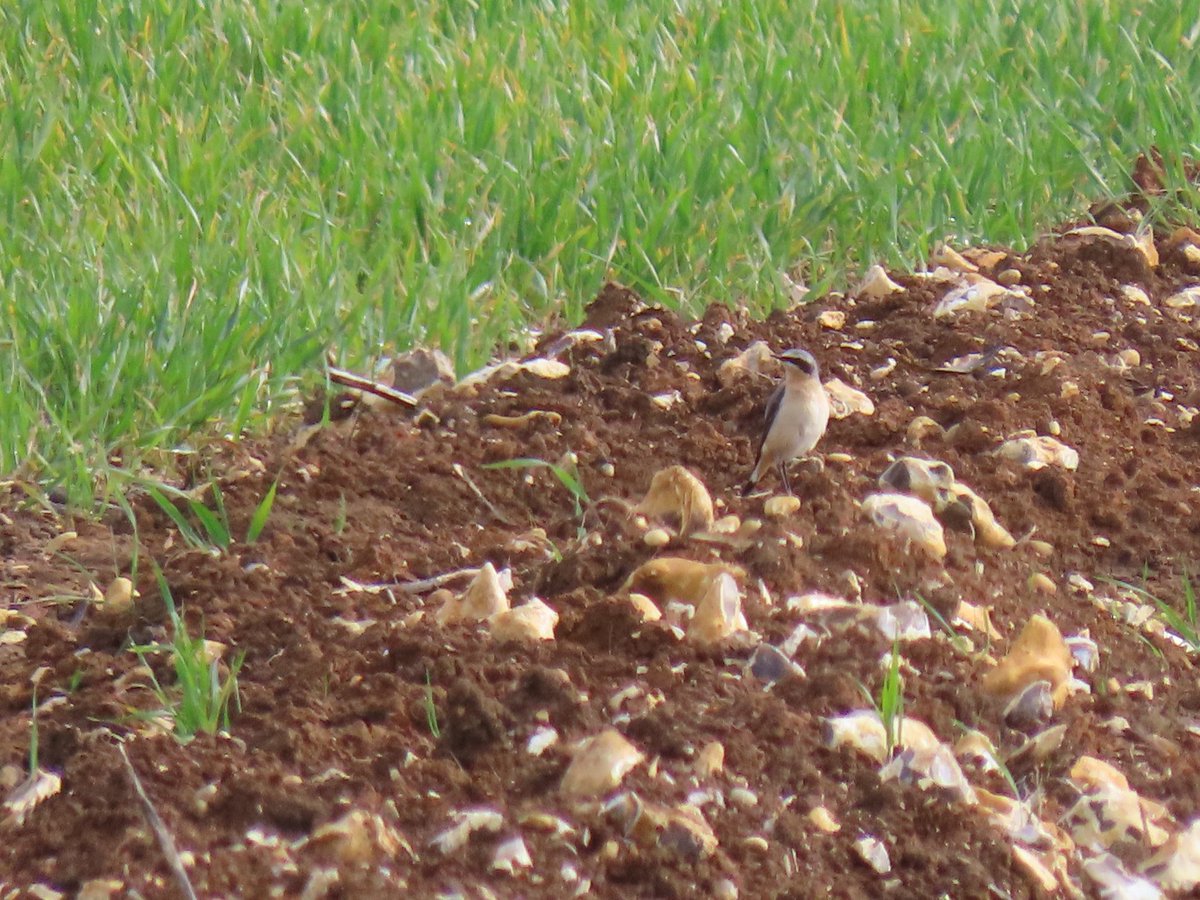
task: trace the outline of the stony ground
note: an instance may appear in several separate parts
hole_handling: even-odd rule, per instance
[[[1151,601],[1108,580],[1126,580],[1183,609],[1185,567],[1200,561],[1200,319],[1189,286],[1200,282],[1199,237],[1182,233],[1136,244],[1131,216],[1111,209],[1099,218],[1120,233],[1054,234],[1024,254],[976,250],[760,321],[719,306],[692,322],[606,286],[574,338],[546,334],[530,357],[557,361],[426,394],[416,410],[364,405],[322,430],[285,422],[271,438],[216,449],[194,474],[218,473],[233,534],[240,536],[277,473],[279,494],[261,539],[217,553],[188,547],[167,515],[145,497],[136,499],[137,537],[120,511],[91,523],[31,504],[14,484],[0,520],[0,762],[4,793],[25,790],[35,681],[43,801],[30,808],[11,801],[0,847],[4,896],[178,896],[179,887],[124,768],[123,745],[199,896],[996,897],[1099,895],[1106,890],[1189,891],[1200,808],[1200,691],[1190,653]],[[180,742],[134,712],[158,705],[131,646],[171,638],[151,561],[158,564],[191,629],[245,656],[230,733]],[[798,509],[771,499],[781,488],[771,475],[758,495],[740,496],[765,400],[778,373],[751,345],[810,348],[828,378],[860,390],[874,405],[833,420],[815,461],[791,469]],[[939,510],[946,553],[872,522],[862,508],[891,462],[902,455],[943,462],[987,504],[1011,539],[987,540],[962,503]],[[509,574],[514,607],[538,596],[557,616],[552,641],[505,636],[500,621],[445,621],[444,605],[471,585],[471,573],[436,585],[414,583],[486,564]],[[683,537],[677,520],[638,514],[655,472],[678,463],[699,478],[716,508]],[[1035,470],[997,448],[1023,432],[1055,438],[1079,454]],[[906,721],[893,748],[874,709],[897,651]],[[483,468],[489,462],[532,457],[569,466],[571,452],[588,499],[579,508],[550,469]],[[638,568],[662,557],[728,563],[734,589],[714,570],[680,581]],[[707,640],[687,617],[717,596],[726,603],[728,635]],[[131,569],[135,540],[140,550],[133,604],[93,597]],[[581,769],[608,745],[629,753],[628,763]],[[170,690],[170,657],[147,658]],[[1007,655],[1032,620],[1016,658]]]

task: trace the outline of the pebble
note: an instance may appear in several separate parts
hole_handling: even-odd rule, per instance
[[[800,509],[801,503],[800,498],[790,495],[771,496],[764,504],[764,514],[769,518],[777,519],[786,517],[791,515]]]
[[[1040,594],[1044,594],[1053,595],[1058,593],[1058,587],[1045,572],[1033,572],[1028,582],[1030,589]]]
[[[644,534],[642,539],[644,544],[649,547],[655,549],[663,547],[670,543],[671,539],[670,533],[662,528],[654,528],[649,530]]]
[[[845,326],[846,318],[845,312],[838,310],[827,310],[821,312],[817,317],[817,322],[824,328],[831,330],[840,330]]]

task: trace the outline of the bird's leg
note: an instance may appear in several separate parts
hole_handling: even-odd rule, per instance
[[[782,482],[787,495],[792,496],[793,494],[786,471],[786,462],[782,460],[779,464],[779,471]]]

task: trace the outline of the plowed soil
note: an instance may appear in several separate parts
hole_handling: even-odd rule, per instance
[[[877,762],[822,743],[823,718],[866,706],[861,685],[875,694],[891,642],[870,628],[838,632],[795,653],[803,672],[768,686],[744,670],[756,643],[698,647],[660,622],[641,622],[619,592],[633,569],[658,554],[737,563],[749,627],[779,645],[797,624],[783,598],[816,590],[877,605],[919,596],[949,618],[960,599],[991,608],[997,659],[1037,611],[1071,635],[1087,629],[1101,650],[1088,693],[1076,693],[1054,716],[1067,735],[1045,759],[1011,768],[1022,797],[1040,792],[1040,815],[1053,822],[1075,801],[1064,776],[1081,753],[1113,761],[1142,796],[1162,801],[1181,824],[1200,814],[1200,688],[1186,650],[1115,619],[1090,601],[1075,572],[1104,594],[1107,578],[1130,580],[1178,601],[1183,568],[1200,557],[1200,390],[1197,310],[1161,302],[1200,279],[1200,272],[1159,234],[1159,265],[1116,243],[1052,235],[1024,253],[984,258],[983,275],[1015,269],[1036,305],[933,318],[947,285],[921,275],[892,274],[903,290],[875,300],[834,295],[760,321],[716,305],[695,322],[643,304],[625,288],[605,286],[582,324],[605,338],[562,348],[561,334],[544,335],[534,356],[553,355],[571,367],[561,380],[521,373],[425,398],[417,411],[366,405],[299,442],[300,420],[265,438],[213,448],[195,471],[219,475],[232,532],[240,536],[276,474],[279,494],[261,539],[217,554],[189,548],[158,506],[136,497],[137,536],[119,511],[95,523],[25,503],[14,487],[0,522],[0,591],[11,635],[0,644],[0,758],[8,790],[25,777],[36,669],[40,767],[61,774],[63,788],[18,822],[0,824],[0,887],[46,886],[69,895],[105,879],[114,895],[178,896],[178,888],[126,775],[117,747],[122,741],[200,896],[317,896],[684,897],[836,897],[1041,897],[1006,837],[970,806],[880,777]],[[801,509],[780,520],[763,516],[764,495],[740,497],[773,374],[717,372],[753,341],[812,350],[824,372],[866,392],[876,412],[833,420],[818,451],[825,464],[797,463],[790,478]],[[157,705],[130,644],[170,640],[151,560],[158,564],[190,627],[246,656],[229,733],[181,743],[130,715]],[[893,458],[910,453],[947,462],[1019,541],[1012,549],[988,549],[949,529],[947,558],[936,563],[868,524],[859,506]],[[598,804],[563,798],[558,786],[576,743],[612,724],[646,756],[620,787],[665,806],[697,801],[718,843],[711,855],[639,840]],[[966,726],[987,733],[1005,755],[1025,741],[978,684],[992,662],[938,637],[906,644],[905,709],[952,743]],[[436,625],[429,594],[403,585],[487,562],[512,569],[514,601],[537,595],[560,615],[554,642],[497,643],[484,625]],[[678,462],[698,475],[724,514],[765,522],[745,547],[679,537],[652,550],[627,506],[642,499],[656,470]],[[1079,452],[1079,467],[1029,472],[992,451],[1023,428],[1054,435]],[[430,844],[460,809],[495,808],[504,824],[447,856]],[[485,469],[482,464],[527,456],[555,462],[571,451],[592,504],[576,517],[571,496],[546,469]],[[89,587],[129,573],[138,541],[137,601],[123,614],[96,608]],[[490,868],[497,844],[520,834],[533,864],[510,875]],[[853,849],[864,834],[884,842],[892,871],[880,876]],[[698,750],[715,740],[725,746],[724,770],[705,778],[693,775]],[[964,374],[937,371],[958,356],[997,349],[994,363]],[[357,810],[369,824],[350,842],[321,830]],[[913,446],[906,431],[918,415],[949,429]],[[509,427],[484,423],[486,414],[519,416],[534,409],[558,413]],[[525,745],[539,726],[556,728],[560,740],[536,756]],[[966,768],[973,784],[1007,794],[1001,775]],[[826,834],[807,814],[823,805],[842,828]],[[817,321],[829,309],[846,313],[841,329]],[[165,656],[152,663],[168,688],[173,677]],[[78,534],[47,553],[47,543],[68,529]],[[1029,582],[1044,573],[1057,593]],[[1072,870],[1085,894],[1097,887]]]

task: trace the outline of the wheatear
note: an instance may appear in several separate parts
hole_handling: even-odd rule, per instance
[[[773,467],[778,468],[785,490],[792,494],[785,467],[791,460],[807,454],[816,446],[826,429],[830,411],[828,396],[820,380],[817,362],[810,352],[802,349],[792,349],[774,355],[785,367],[785,376],[768,401],[755,465],[742,492],[744,496],[748,495],[766,471]]]

